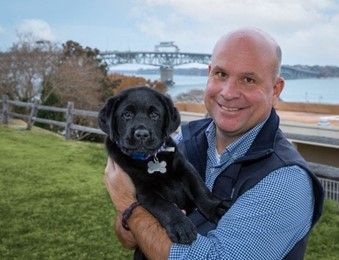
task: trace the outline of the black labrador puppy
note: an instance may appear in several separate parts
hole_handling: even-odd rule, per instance
[[[137,201],[154,216],[167,231],[169,237],[173,242],[189,244],[196,239],[197,233],[196,228],[189,218],[185,216],[181,209],[185,209],[189,214],[196,207],[209,220],[216,223],[225,212],[227,208],[227,203],[216,198],[212,195],[195,169],[178,150],[175,143],[170,136],[180,125],[180,116],[171,99],[164,95],[148,87],[143,86],[128,89],[109,99],[99,113],[99,126],[107,134],[106,145],[109,155],[131,178],[136,188]]]

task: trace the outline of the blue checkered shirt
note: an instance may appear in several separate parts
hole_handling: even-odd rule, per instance
[[[310,229],[312,221],[314,202],[311,179],[305,171],[297,166],[290,166],[281,168],[272,172],[251,189],[240,196],[229,210],[220,220],[216,229],[211,231],[205,236],[198,235],[197,239],[190,245],[175,244],[171,247],[169,259],[183,259],[188,260],[213,259],[217,260],[224,259],[256,259],[266,259],[270,260],[281,259],[290,251],[297,242],[305,236]],[[235,160],[245,155],[264,123],[259,124],[228,146],[220,156],[216,153],[215,134],[215,126],[213,121],[206,130],[208,145],[206,175],[206,184],[211,190],[217,176]]]

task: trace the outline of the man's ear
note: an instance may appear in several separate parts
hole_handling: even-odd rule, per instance
[[[172,100],[168,97],[166,95],[160,94],[161,100],[161,101],[164,105],[166,111],[165,124],[165,130],[166,136],[168,136],[172,133],[177,130],[177,129],[180,125],[181,121],[180,119],[180,115],[177,109],[174,105]]]
[[[283,90],[285,83],[284,79],[282,77],[278,77],[274,86],[273,93],[273,106],[274,108],[277,104],[279,100],[279,97],[281,93]]]
[[[116,130],[115,132],[112,120],[113,122],[115,112],[119,102],[121,99],[121,95],[118,95],[108,99],[103,107],[99,112],[98,119],[99,126],[103,132],[105,132],[109,137],[112,141],[116,139]]]

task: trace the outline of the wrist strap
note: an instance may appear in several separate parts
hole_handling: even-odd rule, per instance
[[[127,223],[127,222],[129,218],[132,214],[133,210],[137,207],[141,205],[137,200],[136,202],[133,202],[127,209],[126,208],[122,214],[122,223],[121,221],[123,228],[125,228],[126,230],[130,230],[130,229]]]

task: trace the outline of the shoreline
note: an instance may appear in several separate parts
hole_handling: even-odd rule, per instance
[[[275,107],[279,116],[281,119],[281,121],[288,122],[296,122],[306,124],[322,126],[328,126],[339,127],[339,105],[333,104],[310,103],[294,102],[289,102],[279,101]],[[198,102],[191,98],[189,99],[183,99],[175,101],[175,105],[179,111],[183,112],[196,113],[205,115],[207,112],[202,100]]]
[[[323,104],[335,104],[339,105],[339,92],[337,91],[339,86],[339,78],[326,78],[322,79],[309,79],[287,80],[286,81],[284,89],[280,96],[281,99],[286,102],[320,103]],[[176,80],[175,78],[173,79],[177,82],[174,86],[168,87],[167,94],[173,98],[179,100],[178,96],[179,97],[184,95],[185,96],[193,101],[197,99],[196,97],[190,97],[190,92],[192,91],[196,93],[200,91],[204,91],[206,87],[206,80],[204,80],[200,77],[196,77],[200,79],[199,80],[193,77],[186,76],[182,76]]]

